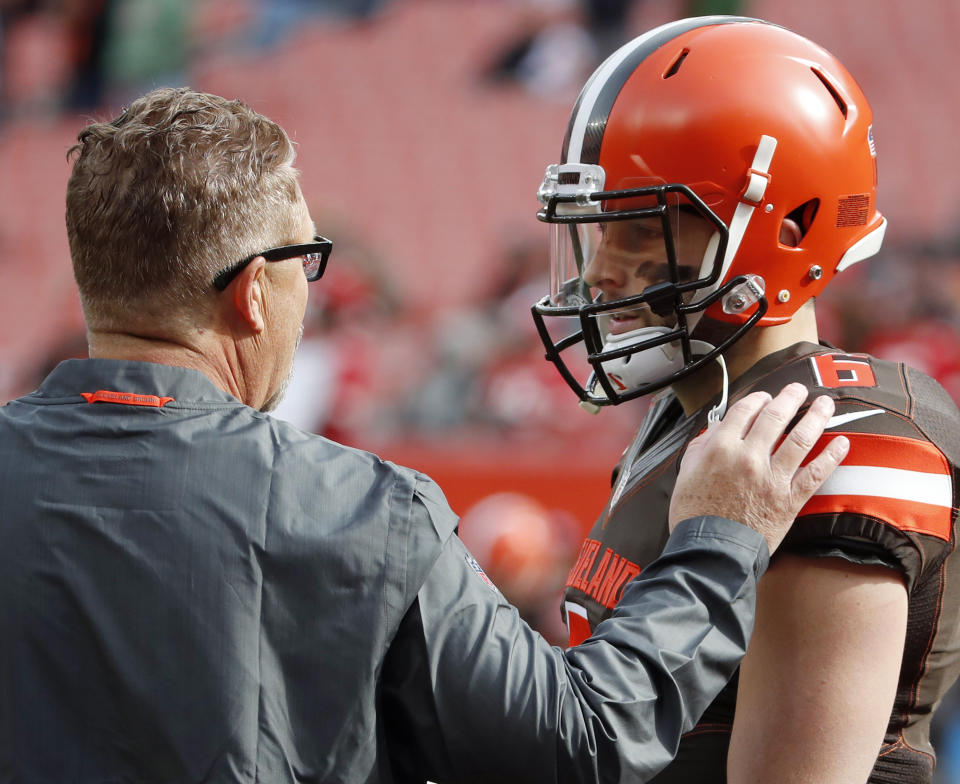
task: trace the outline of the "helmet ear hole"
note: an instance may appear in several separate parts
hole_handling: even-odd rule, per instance
[[[780,243],[788,247],[798,247],[810,229],[818,211],[820,199],[814,198],[800,205],[788,213],[781,225],[780,238]]]

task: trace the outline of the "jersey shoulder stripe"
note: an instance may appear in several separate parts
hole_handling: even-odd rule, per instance
[[[799,515],[852,513],[874,517],[902,531],[929,535],[950,541],[954,514],[953,501],[953,476],[950,464],[938,448],[928,441],[876,433],[844,432],[851,444],[848,456],[804,507]],[[840,433],[833,431],[823,436],[811,454],[817,454],[825,443]]]

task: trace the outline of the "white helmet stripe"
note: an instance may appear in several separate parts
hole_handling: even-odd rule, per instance
[[[738,251],[750,220],[756,207],[762,200],[768,180],[762,176],[768,173],[777,144],[777,139],[767,135],[762,135],[748,174],[748,192],[744,196],[745,200],[749,194],[750,201],[742,200],[738,203],[728,228],[728,241],[720,274],[716,283],[703,291],[703,296],[707,296],[718,288],[723,282]],[[706,276],[712,267],[716,250],[716,242],[709,242],[701,267],[701,277]]]
[[[654,29],[622,46],[603,62],[585,86],[571,124],[570,139],[565,162],[570,163],[582,163],[581,158],[585,133],[599,97],[610,77],[616,70],[620,64],[657,33]]]

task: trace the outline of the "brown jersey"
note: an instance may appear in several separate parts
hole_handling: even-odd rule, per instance
[[[810,557],[839,557],[858,564],[883,565],[903,573],[907,585],[909,605],[905,647],[894,708],[869,784],[924,784],[931,780],[934,758],[928,735],[931,714],[960,671],[960,636],[955,631],[960,602],[960,558],[954,555],[957,521],[960,450],[960,412],[940,386],[930,378],[903,365],[803,342],[764,358],[731,386],[732,400],[757,389],[775,394],[790,382],[800,381],[814,394],[829,394],[837,406],[823,440],[842,434],[850,440],[849,456],[803,509],[780,550]],[[654,400],[634,441],[619,464],[608,503],[587,538],[566,582],[565,607],[571,645],[580,642],[612,609],[625,583],[658,556],[668,537],[668,507],[685,444],[705,428],[708,406],[686,418],[675,396],[667,390]],[[654,780],[659,784],[725,782],[726,758],[736,701],[736,675],[682,742],[676,760]]]

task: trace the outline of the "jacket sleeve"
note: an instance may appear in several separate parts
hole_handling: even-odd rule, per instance
[[[682,733],[689,730],[733,673],[745,651],[753,623],[757,580],[769,562],[764,538],[738,523],[718,518],[698,518],[680,523],[660,558],[627,586],[613,616],[598,626],[590,639],[567,652],[551,646],[521,620],[515,610],[475,567],[475,562],[456,536],[450,537],[406,617],[384,663],[380,711],[397,781],[522,782],[648,781],[673,758]]]

